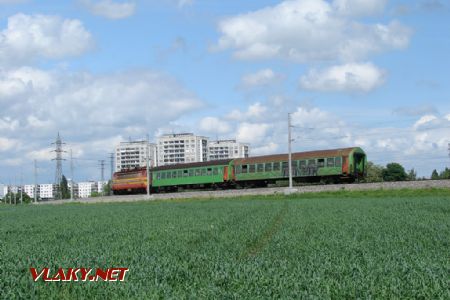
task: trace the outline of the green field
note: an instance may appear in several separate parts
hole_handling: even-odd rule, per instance
[[[5,299],[26,298],[95,298],[99,299],[122,298],[237,298],[318,298],[396,298],[449,299],[450,249],[450,190],[423,190],[419,191],[406,191],[346,192],[230,199],[184,200],[105,204],[77,204],[38,206],[33,205],[12,207],[0,204],[0,297]],[[124,282],[32,282],[29,267],[43,268],[96,267],[126,267],[130,269]]]

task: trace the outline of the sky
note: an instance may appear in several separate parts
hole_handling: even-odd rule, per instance
[[[292,113],[293,151],[303,151],[358,146],[364,149],[370,161],[383,166],[391,162],[399,162],[408,170],[414,168],[420,176],[429,177],[433,169],[442,170],[450,165],[448,145],[450,139],[450,0],[299,0],[279,1],[267,0],[227,1],[205,0],[76,0],[70,1],[0,0],[0,184],[34,183],[34,159],[37,163],[38,183],[53,182],[55,177],[54,142],[59,131],[64,144],[63,174],[70,178],[70,151],[73,151],[74,181],[99,180],[101,175],[99,160],[106,160],[105,174],[109,174],[109,155],[120,141],[141,140],[148,135],[153,143],[160,134],[188,132],[220,139],[231,138],[250,144],[252,156],[287,152],[287,114]]]

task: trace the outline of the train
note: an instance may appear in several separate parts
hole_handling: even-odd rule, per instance
[[[190,163],[168,165],[149,168],[149,176],[147,176],[147,169],[143,167],[113,173],[112,189],[114,194],[146,193],[149,188],[151,193],[172,192],[194,189],[217,189],[263,187],[279,183],[288,179],[289,171],[288,154],[270,155]],[[367,157],[363,149],[358,147],[291,153],[291,160],[293,181],[297,183],[312,183],[316,182],[333,183],[353,182],[364,178],[366,174]]]

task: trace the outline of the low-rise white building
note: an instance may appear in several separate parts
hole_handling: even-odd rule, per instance
[[[208,142],[208,160],[212,161],[213,160],[229,159],[238,158],[245,158],[249,156],[249,145],[244,143],[240,143],[233,139],[228,140],[222,140],[212,141]]]
[[[207,149],[208,137],[198,136],[191,133],[181,133],[179,134],[167,134],[160,136],[157,140],[157,144],[158,166],[183,163],[203,162],[208,160]]]
[[[78,197],[81,198],[87,198],[91,196],[92,194],[92,192],[97,192],[98,190],[97,182],[93,181],[89,181],[87,182],[79,182],[78,185]]]
[[[0,184],[0,199],[3,199],[4,197],[7,193],[7,186],[3,185],[5,184]]]
[[[34,198],[35,186],[36,185],[24,185],[24,193],[26,193],[29,197]],[[36,187],[37,191],[37,195],[39,196],[38,184]]]
[[[145,167],[147,163],[146,160],[149,156],[149,166],[156,166],[157,156],[157,148],[155,144],[149,143],[146,141],[131,141],[129,142],[122,142],[116,147],[115,152],[115,172],[128,169],[133,169],[137,167]]]
[[[54,184],[40,184],[38,185],[39,193],[39,197],[42,199],[47,199],[45,200],[52,199],[53,199],[56,194],[56,185]]]

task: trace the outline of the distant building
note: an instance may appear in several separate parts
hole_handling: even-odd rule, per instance
[[[116,147],[115,152],[115,172],[128,169],[133,169],[137,167],[145,167],[147,163],[146,162],[146,158],[149,157],[149,166],[156,166],[157,157],[156,152],[156,145],[145,141],[131,141],[129,142],[122,142]]]
[[[24,193],[26,193],[29,197],[34,198],[35,185],[24,185]],[[36,186],[37,192],[38,197],[39,195],[39,186]]]
[[[0,199],[3,199],[4,197],[7,193],[7,186],[3,185],[5,184],[0,184]]]
[[[56,185],[54,184],[39,184],[38,187],[39,191],[39,195],[41,199],[45,200],[52,199],[55,197],[56,193]]]
[[[218,140],[216,141],[212,141],[208,142],[208,160],[212,161],[213,160],[229,159],[238,158],[245,158],[249,156],[249,144],[240,143],[235,140]]]
[[[86,198],[91,197],[93,191],[94,192],[98,192],[98,183],[94,181],[90,181],[86,182],[79,182],[78,185],[78,197],[81,198]]]
[[[167,134],[160,136],[157,140],[157,148],[158,166],[183,163],[200,162],[208,161],[207,149],[208,137],[198,136],[191,133],[182,133],[180,134]]]

